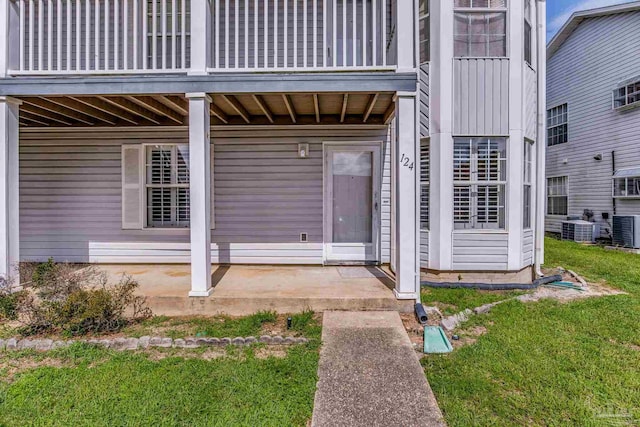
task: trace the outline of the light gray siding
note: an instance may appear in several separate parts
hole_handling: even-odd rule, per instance
[[[534,235],[533,230],[529,229],[523,231],[523,246],[522,250],[523,256],[523,265],[530,265],[533,263],[534,251]]]
[[[568,143],[547,148],[547,176],[569,176],[569,215],[581,215],[586,208],[594,211],[596,221],[600,222],[603,236],[607,235],[610,229],[610,221],[602,220],[602,212],[613,214],[612,187],[612,152],[615,151],[616,168],[640,166],[640,151],[637,146],[640,126],[640,109],[617,111],[612,110],[612,92],[621,81],[640,75],[640,56],[637,51],[640,44],[640,12],[635,12],[587,19],[582,22],[548,62],[548,107],[568,103]],[[619,214],[640,214],[640,200],[617,200],[617,210]],[[548,231],[560,232],[560,217],[547,217],[546,226]],[[601,161],[595,160],[594,156],[600,153],[604,156]]]
[[[537,99],[538,95],[537,86],[537,72],[528,66],[525,66],[525,100],[524,98],[525,105],[525,137],[532,141],[536,141],[537,123]]]
[[[428,268],[429,264],[429,231],[423,229],[420,233],[420,268]]]
[[[384,141],[384,165],[382,190],[382,262],[389,262],[390,252],[390,158],[387,128],[333,128],[262,130],[213,131],[215,184],[214,193],[215,228],[212,232],[212,262],[314,264],[322,263],[323,192],[322,141]],[[87,262],[189,262],[189,238],[187,230],[122,230],[121,218],[121,144],[126,143],[164,143],[187,142],[187,130],[135,130],[93,129],[89,131],[57,130],[42,132],[22,132],[20,144],[20,189],[21,257],[26,260],[44,260],[50,256],[60,261]],[[310,159],[297,159],[297,142],[310,142]],[[310,243],[299,243],[302,232],[308,233]]]
[[[453,270],[486,271],[499,271],[507,269],[508,261],[508,232],[464,232],[454,232],[453,237]]]
[[[421,138],[429,137],[429,64],[425,63],[420,66],[419,76],[420,98],[420,133]]]
[[[509,59],[454,59],[454,135],[509,135]]]

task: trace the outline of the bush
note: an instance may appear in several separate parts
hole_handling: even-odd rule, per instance
[[[152,312],[146,306],[146,298],[133,294],[139,285],[130,277],[124,275],[116,285],[109,285],[106,274],[91,266],[80,269],[70,264],[54,262],[50,259],[32,269],[30,288],[33,292],[27,298],[23,298],[18,305],[18,317],[24,323],[21,332],[25,335],[56,331],[75,336],[91,333],[112,332],[122,329],[128,323],[150,317]]]
[[[0,320],[6,319],[13,320],[17,318],[19,305],[25,296],[25,292],[14,289],[10,280],[0,277]]]

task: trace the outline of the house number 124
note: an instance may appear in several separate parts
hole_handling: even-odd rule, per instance
[[[400,161],[401,166],[407,167],[409,170],[413,170],[414,166],[414,162],[408,157],[403,153],[401,158]]]

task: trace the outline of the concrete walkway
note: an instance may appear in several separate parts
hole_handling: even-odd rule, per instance
[[[397,312],[332,312],[324,312],[322,340],[323,344],[320,357],[319,376],[312,421],[313,427],[330,426],[445,426],[440,410]]]

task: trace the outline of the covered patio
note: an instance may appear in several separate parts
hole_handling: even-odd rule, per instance
[[[214,291],[209,297],[188,297],[191,286],[191,270],[188,264],[163,265],[153,264],[141,264],[133,265],[111,264],[100,266],[114,283],[124,275],[130,276],[140,284],[139,293],[147,297],[147,301],[155,315],[211,315],[215,314],[246,315],[262,310],[271,310],[282,313],[298,312],[310,309],[315,311],[336,310],[394,310],[411,311],[413,301],[397,300],[393,291],[395,284],[393,276],[384,268],[364,266],[286,266],[212,265],[212,283]]]

